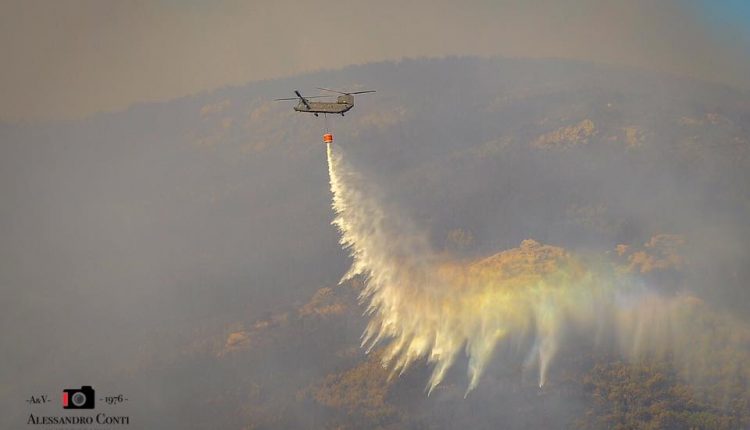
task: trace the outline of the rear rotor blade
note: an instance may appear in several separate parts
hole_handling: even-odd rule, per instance
[[[316,88],[320,90],[328,91],[344,95],[348,95],[348,93],[343,92],[326,88],[318,87]]]
[[[365,90],[367,91],[362,91],[347,93],[350,94],[359,94],[372,93],[377,92],[374,90]]]

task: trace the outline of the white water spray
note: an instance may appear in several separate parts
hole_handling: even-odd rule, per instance
[[[496,347],[501,344],[523,354],[519,349],[528,348],[526,365],[538,367],[540,388],[545,384],[550,364],[557,352],[567,328],[581,328],[595,334],[608,327],[624,354],[660,353],[690,348],[689,338],[700,331],[693,317],[699,300],[686,296],[661,298],[609,272],[589,270],[563,248],[543,245],[531,240],[525,241],[518,247],[475,262],[457,262],[432,250],[425,235],[395,209],[386,206],[377,189],[346,163],[339,150],[328,143],[327,155],[335,218],[333,222],[340,230],[342,246],[350,251],[354,263],[341,281],[359,275],[363,276],[366,284],[359,298],[366,306],[369,322],[361,339],[367,351],[384,342],[383,363],[399,375],[418,359],[425,359],[434,366],[427,388],[429,393],[439,384],[462,350],[468,358],[468,392],[475,388]],[[644,323],[659,329],[644,333]]]

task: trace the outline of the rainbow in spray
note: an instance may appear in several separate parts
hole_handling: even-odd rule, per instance
[[[475,261],[459,261],[431,248],[425,234],[395,208],[387,206],[378,190],[345,161],[339,149],[327,144],[327,155],[336,226],[341,233],[340,244],[349,250],[354,263],[341,281],[360,275],[366,282],[360,296],[369,322],[361,339],[368,352],[377,345],[384,344],[383,364],[399,375],[418,360],[425,360],[434,366],[427,388],[428,394],[439,384],[462,351],[468,358],[468,394],[476,385],[497,347],[509,348],[525,358],[526,367],[537,367],[539,387],[545,384],[549,367],[567,333],[575,329],[606,337],[627,356],[645,353],[664,354],[671,350],[690,348],[690,337],[700,330],[691,316],[702,301],[686,295],[661,296],[648,291],[642,284],[602,264],[585,263],[564,249],[527,240],[518,247]]]

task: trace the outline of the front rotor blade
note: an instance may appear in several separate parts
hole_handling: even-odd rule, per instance
[[[362,91],[347,93],[350,94],[357,94],[372,93],[377,92],[374,90],[365,90],[367,91]]]
[[[297,100],[301,99],[299,98],[301,97],[295,97],[293,98],[284,98],[272,99],[275,101]],[[305,99],[318,98],[333,97],[331,96],[324,96],[321,95],[317,96],[306,96],[304,97]]]
[[[312,108],[311,107],[308,102],[301,94],[298,90],[294,90],[295,94],[299,97],[300,101],[306,106],[308,110]]]

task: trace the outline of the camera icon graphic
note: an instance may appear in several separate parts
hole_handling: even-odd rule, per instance
[[[94,389],[90,386],[83,386],[79,389],[64,389],[62,395],[61,401],[64,409],[93,409],[95,404],[95,394]]]

